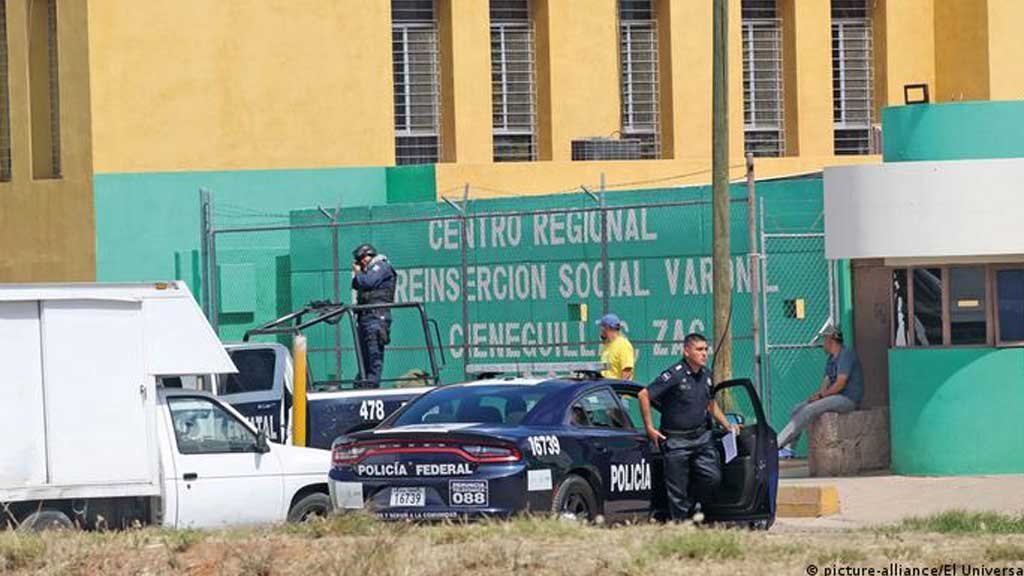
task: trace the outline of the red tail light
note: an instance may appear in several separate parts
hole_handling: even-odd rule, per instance
[[[521,452],[514,445],[482,443],[466,443],[453,441],[447,440],[415,440],[388,442],[353,442],[335,443],[332,447],[332,460],[334,466],[349,465],[356,464],[368,457],[376,455],[393,454],[453,454],[473,463],[508,463],[520,461],[522,457]]]

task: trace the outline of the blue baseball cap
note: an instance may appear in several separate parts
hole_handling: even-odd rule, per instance
[[[618,316],[612,313],[610,313],[603,316],[597,323],[599,326],[603,326],[608,327],[614,329],[619,329],[621,326],[621,321]]]

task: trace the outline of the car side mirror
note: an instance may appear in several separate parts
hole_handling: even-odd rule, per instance
[[[269,453],[271,450],[267,436],[266,431],[260,430],[257,435],[256,444],[256,452],[262,454]]]

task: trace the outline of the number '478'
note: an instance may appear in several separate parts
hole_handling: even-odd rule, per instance
[[[364,400],[361,404],[359,414],[362,419],[366,421],[383,420],[385,416],[384,403],[382,400]]]

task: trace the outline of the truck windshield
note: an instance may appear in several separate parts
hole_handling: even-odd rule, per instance
[[[481,423],[503,425],[519,425],[543,399],[561,387],[557,384],[543,383],[532,385],[508,384],[456,386],[437,390],[417,399],[391,423],[391,427],[436,423]]]

